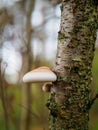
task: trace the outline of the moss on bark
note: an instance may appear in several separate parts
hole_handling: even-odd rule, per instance
[[[92,63],[94,55],[94,45],[96,37],[96,31],[98,23],[97,22],[97,6],[96,6],[89,0],[65,0],[62,2],[61,15],[61,23],[60,30],[58,36],[58,48],[57,52],[56,63],[54,69],[58,77],[57,81],[53,83],[53,88],[56,88],[56,91],[51,92],[50,98],[49,99],[47,103],[47,106],[50,112],[50,130],[88,130],[89,112],[91,101],[89,94],[90,94],[90,87],[92,75]]]

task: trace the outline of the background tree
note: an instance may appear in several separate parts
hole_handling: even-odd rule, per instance
[[[22,57],[24,66],[22,68],[22,72],[20,78],[24,75],[23,74],[29,70],[31,65],[32,61],[30,54],[30,49],[31,31],[31,22],[30,24],[32,10],[34,6],[34,1],[21,1],[21,0],[17,2],[15,1],[2,1],[1,4],[1,9],[0,22],[1,40],[1,44],[2,46],[7,44],[11,45],[15,47],[15,51],[20,53]],[[10,121],[9,115],[11,115],[7,109],[7,100],[6,91],[5,87],[3,83],[6,80],[4,79],[0,82],[2,82],[1,89],[2,96],[1,97],[4,111],[5,115],[5,126],[7,130],[10,129],[9,126],[9,119]],[[27,107],[27,109],[29,108],[30,110],[31,98],[30,84],[23,84],[21,88],[22,100],[20,104]],[[30,120],[30,116],[31,112],[27,110],[28,111],[24,111],[24,109],[22,106],[21,115],[21,120],[20,122],[21,130],[29,129]],[[2,58],[2,64],[5,62],[7,66],[8,66],[7,62]],[[2,77],[6,74],[4,72]],[[29,53],[29,55],[26,54]],[[5,70],[7,69],[5,68],[4,68]],[[10,49],[9,51],[11,51]]]

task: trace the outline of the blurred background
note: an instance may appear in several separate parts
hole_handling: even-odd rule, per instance
[[[0,0],[0,98],[0,129],[3,130],[48,130],[49,123],[48,120],[48,111],[45,105],[48,99],[49,93],[43,93],[42,88],[43,84],[39,83],[33,84],[24,84],[22,80],[23,75],[27,72],[35,68],[42,66],[47,66],[52,68],[55,62],[57,46],[57,38],[60,25],[60,15],[61,17],[60,7],[61,5],[59,4],[60,0],[51,0],[53,1],[47,0]],[[95,57],[93,63],[93,80],[91,86],[91,96],[94,96],[98,91],[98,79],[97,81],[98,73],[98,50],[97,45],[98,43],[96,39],[96,44]],[[90,112],[90,119],[89,124],[90,130],[98,130],[98,100],[96,100]]]

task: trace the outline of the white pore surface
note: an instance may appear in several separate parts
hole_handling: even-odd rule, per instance
[[[25,74],[23,78],[23,82],[33,82],[31,83],[36,82],[51,82],[56,81],[57,78],[55,74],[54,73],[40,72],[32,72],[34,73],[30,72],[26,74]]]

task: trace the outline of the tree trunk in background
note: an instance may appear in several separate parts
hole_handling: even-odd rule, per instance
[[[4,82],[4,72],[2,74],[1,65],[2,60],[0,56],[0,97],[2,105],[4,116],[4,124],[5,130],[9,130],[9,120],[10,120],[9,116],[9,112],[7,108],[7,100],[5,87]],[[13,20],[13,17],[8,15],[8,14],[7,10],[2,8],[1,10],[0,8],[0,48],[2,46],[3,42],[2,37],[3,37],[2,33],[3,35],[4,26],[5,28],[6,24],[11,24]],[[2,70],[4,71],[6,70]]]
[[[23,72],[22,78],[23,76],[26,72],[27,72],[31,70],[32,61],[31,56],[31,51],[30,47],[31,48],[30,44],[31,40],[31,33],[32,35],[31,26],[31,15],[34,8],[35,1],[34,0],[30,0],[26,2],[28,2],[28,5],[26,13],[26,20],[27,18],[26,23],[26,46],[27,50],[25,52],[22,56],[23,56],[23,61],[22,74]],[[22,91],[21,89],[22,95],[22,99],[21,103],[22,107],[21,116],[20,130],[28,130],[30,129],[31,119],[31,85],[29,82],[28,84],[22,83]]]
[[[61,23],[60,30],[58,36],[58,48],[57,52],[56,63],[54,69],[54,70],[58,77],[57,81],[53,83],[53,89],[52,87],[50,98],[47,103],[47,106],[50,112],[49,118],[50,122],[50,130],[88,130],[89,112],[91,105],[92,100],[90,97],[90,86],[92,78],[92,63],[94,55],[94,45],[96,37],[97,21],[97,19],[98,9],[93,0],[63,0],[61,8]]]
[[[8,4],[4,3],[4,1],[3,0],[4,8],[3,6],[1,10],[1,4],[0,7],[0,47],[2,47],[2,46],[5,41],[9,41],[11,44],[14,37],[15,38],[16,35],[16,40],[18,39],[20,43],[19,44],[23,44],[22,43],[24,44],[20,46],[24,47],[17,51],[21,51],[23,58],[23,62],[22,73],[20,76],[21,79],[25,73],[29,71],[30,71],[31,65],[32,63],[30,51],[31,33],[31,23],[30,23],[32,11],[33,10],[35,1],[33,0],[21,0],[23,1],[15,2],[12,7]],[[31,116],[30,108],[31,110],[31,91],[30,84],[26,84],[22,83],[21,92],[22,93],[21,100],[21,112],[20,129],[23,130],[29,130],[31,121],[30,114]],[[10,129],[9,128],[9,122],[8,113],[7,104],[5,100],[6,100],[5,95],[5,90],[2,79],[0,78],[1,83],[0,86],[0,91],[2,98],[2,103],[4,111],[5,122],[5,126],[6,130]],[[15,29],[13,30],[15,31],[11,30],[13,32],[8,32],[10,31],[5,28],[6,27],[9,29]],[[3,34],[5,30],[7,37],[3,36]],[[13,33],[12,36],[8,33]],[[1,62],[3,61],[0,61],[0,66],[1,66]],[[24,36],[25,34],[26,32],[26,36]],[[1,74],[0,72],[0,76],[1,78]],[[17,44],[16,47],[18,44],[18,42]],[[2,60],[1,58],[0,60]],[[1,68],[0,69],[1,71]]]

